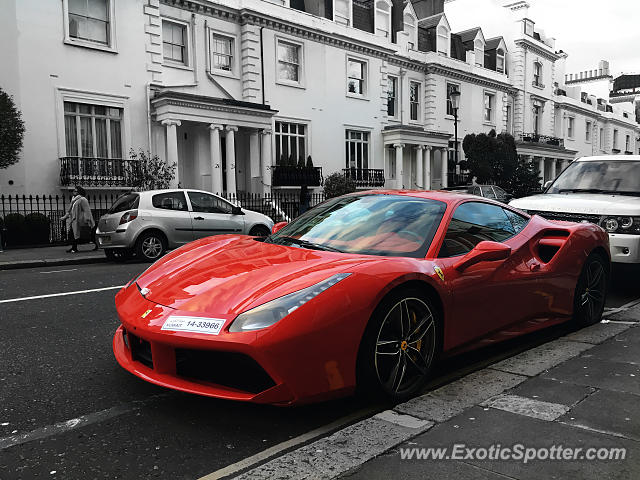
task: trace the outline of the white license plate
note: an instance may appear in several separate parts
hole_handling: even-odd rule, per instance
[[[200,333],[215,335],[218,335],[224,325],[225,321],[221,319],[212,319],[199,317],[179,316],[172,316],[166,320],[160,330]]]

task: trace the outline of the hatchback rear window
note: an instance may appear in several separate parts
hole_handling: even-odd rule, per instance
[[[139,194],[130,193],[132,194],[127,194],[120,197],[116,200],[107,213],[117,213],[126,211],[138,208],[139,202]]]

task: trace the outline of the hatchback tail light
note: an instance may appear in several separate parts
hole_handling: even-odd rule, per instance
[[[119,224],[121,225],[129,222],[136,219],[138,215],[138,211],[136,210],[132,210],[123,214],[120,220]]]

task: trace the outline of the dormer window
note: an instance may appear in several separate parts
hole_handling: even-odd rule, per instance
[[[437,28],[437,52],[448,56],[449,54],[450,41],[449,36],[449,31],[447,27],[442,25]]]
[[[417,49],[417,37],[416,18],[410,13],[404,13],[404,31],[408,34],[409,38],[408,41],[408,45],[409,49]]]
[[[484,44],[482,40],[477,38],[474,42],[474,44],[475,62],[476,66],[484,67]]]
[[[342,25],[348,26],[352,25],[352,4],[351,0],[334,0],[334,13],[333,17],[335,22]]]
[[[391,3],[387,0],[377,0],[375,4],[375,31],[376,35],[389,38],[391,29]]]
[[[503,49],[499,48],[496,51],[496,71],[504,74],[506,70],[505,67],[505,52]]]
[[[524,19],[524,34],[533,37],[534,35],[534,22],[528,19]]]

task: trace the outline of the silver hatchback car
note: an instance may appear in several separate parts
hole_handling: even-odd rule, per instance
[[[256,236],[267,236],[271,231],[274,222],[265,215],[239,207],[216,195],[203,191],[188,189],[169,189],[129,193],[122,196],[115,201],[108,213],[100,217],[96,234],[97,242],[109,259],[125,258],[134,253],[139,257],[148,261],[154,261],[163,255],[167,249],[172,249],[197,239],[218,234],[246,234]]]

